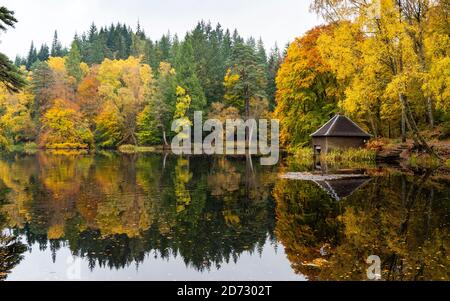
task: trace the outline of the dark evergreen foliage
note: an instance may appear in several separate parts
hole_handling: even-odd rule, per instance
[[[30,69],[38,62],[46,61],[49,56],[58,57],[70,55],[80,56],[81,60],[89,65],[99,64],[105,59],[126,59],[130,56],[141,57],[143,62],[150,65],[155,75],[158,76],[160,62],[169,62],[177,71],[177,78],[179,83],[184,86],[193,99],[193,109],[204,109],[214,102],[222,102],[225,92],[223,81],[228,69],[234,67],[233,56],[236,52],[236,48],[241,48],[245,45],[257,62],[267,84],[267,91],[258,91],[258,94],[267,95],[271,109],[274,109],[275,87],[275,77],[281,62],[281,56],[277,47],[268,55],[261,38],[257,42],[252,36],[246,40],[239,35],[237,29],[232,32],[218,24],[214,28],[210,22],[200,21],[196,27],[181,40],[177,35],[165,34],[158,40],[154,41],[147,37],[139,22],[134,30],[126,25],[120,23],[98,28],[93,22],[87,32],[74,36],[71,49],[65,49],[59,40],[57,31],[55,31],[53,41],[50,48],[45,44],[38,48],[32,43],[27,58],[16,57],[15,64],[19,66],[23,65]]]
[[[16,92],[20,90],[25,84],[24,80],[23,80],[21,75],[18,71],[16,67],[4,54],[0,53],[0,82],[4,84],[8,90],[12,92]],[[13,27],[17,21],[14,16],[14,12],[10,11],[5,7],[0,7],[0,31],[6,31],[8,26]]]

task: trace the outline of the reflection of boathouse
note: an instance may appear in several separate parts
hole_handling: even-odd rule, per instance
[[[317,184],[320,187],[328,194],[333,198],[339,201],[340,200],[353,194],[357,190],[371,180],[369,177],[359,177],[357,178],[351,178],[328,180],[314,180],[313,182]]]
[[[364,146],[370,138],[372,136],[363,130],[351,120],[348,117],[338,114],[330,120],[313,134],[311,135],[313,142],[314,154],[325,154],[334,149],[341,149],[356,148]]]
[[[355,173],[351,174],[347,173],[333,174],[316,174],[305,172],[291,172],[279,175],[279,177],[283,179],[305,181],[310,181],[315,183],[334,199],[338,201],[351,195],[357,190],[371,180],[370,177],[362,173]]]

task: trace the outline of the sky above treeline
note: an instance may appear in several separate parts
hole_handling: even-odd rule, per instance
[[[170,34],[178,34],[179,38],[184,37],[186,32],[192,30],[199,20],[211,21],[212,25],[220,22],[223,28],[237,29],[243,37],[253,36],[257,38],[261,37],[269,50],[276,42],[282,49],[286,43],[290,42],[311,28],[322,23],[317,16],[309,11],[310,1],[306,0],[36,0],[1,0],[0,6],[5,6],[9,9],[15,11],[15,15],[18,20],[15,29],[10,29],[5,33],[0,33],[0,50],[12,59],[18,54],[22,56],[27,54],[32,40],[38,46],[44,43],[51,44],[54,31],[58,30],[58,35],[64,46],[69,46],[75,34],[87,31],[92,21],[99,27],[119,22],[130,25],[134,30],[139,20],[141,27],[151,39],[155,40],[159,38],[170,30]]]

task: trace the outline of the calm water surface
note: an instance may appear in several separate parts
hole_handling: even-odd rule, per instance
[[[257,159],[213,157],[182,157],[159,155],[122,155],[106,152],[93,155],[68,154],[0,155],[0,279],[15,280],[367,280],[367,256],[374,255],[380,256],[383,279],[392,280],[432,279],[449,281],[450,223],[450,184],[448,176],[424,172],[419,174],[403,173],[395,169],[370,167],[361,171],[365,178],[318,182],[280,179],[278,173],[303,169],[286,162],[274,167],[260,166]]]

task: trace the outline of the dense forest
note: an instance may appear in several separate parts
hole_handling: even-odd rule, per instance
[[[121,23],[98,29],[93,23],[88,31],[80,36],[76,35],[69,49],[63,48],[56,31],[51,47],[44,45],[37,47],[32,43],[26,58],[17,57],[15,63],[29,83],[19,93],[11,93],[2,87],[0,94],[0,114],[3,131],[2,146],[31,142],[37,142],[41,148],[114,148],[124,144],[155,145],[168,144],[171,123],[174,118],[192,117],[194,111],[203,111],[207,115],[223,120],[242,116],[249,104],[251,116],[258,117],[266,114],[275,107],[275,77],[282,60],[280,52],[276,45],[268,54],[262,41],[252,38],[244,39],[235,31],[225,30],[218,24],[214,27],[209,23],[201,22],[181,40],[168,34],[155,42],[148,38],[138,23],[136,31]]]
[[[202,21],[182,39],[175,35],[167,34],[157,41],[150,40],[138,23],[135,30],[122,23],[99,28],[93,24],[87,32],[75,36],[70,48],[63,47],[56,31],[51,46],[31,44],[27,57],[17,57],[15,62],[25,82],[23,89],[11,89],[14,85],[0,87],[0,147],[7,148],[18,144],[35,143],[42,148],[114,148],[126,144],[146,146],[168,144],[171,136],[170,125],[174,118],[192,118],[193,111],[202,110],[206,116],[224,120],[228,118],[271,117],[281,121],[281,143],[288,148],[302,147],[309,143],[311,133],[336,113],[345,113],[377,138],[412,139],[417,148],[434,153],[427,140],[431,137],[446,139],[450,134],[450,4],[447,0],[433,1],[424,0],[338,1],[314,0],[311,9],[328,23],[312,29],[292,42],[284,51],[275,46],[267,52],[261,39],[243,38],[237,33]]]

